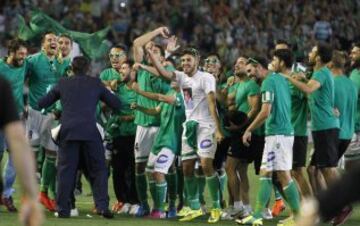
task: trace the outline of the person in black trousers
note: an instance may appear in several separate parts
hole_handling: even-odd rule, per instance
[[[59,134],[58,168],[57,177],[58,182],[57,187],[58,192],[56,199],[58,216],[63,218],[70,217],[70,200],[71,194],[75,185],[76,174],[81,152],[89,174],[96,208],[99,214],[106,218],[112,218],[113,214],[108,209],[109,202],[108,191],[108,171],[105,164],[105,158],[104,149],[101,136],[96,125],[96,107],[99,101],[103,102],[113,109],[120,110],[121,104],[119,99],[108,91],[98,78],[94,78],[86,75],[89,69],[90,63],[85,57],[74,57],[72,64],[72,69],[75,75],[71,77],[61,79],[55,87],[45,96],[39,100],[38,104],[40,108],[45,108],[50,106],[60,99],[61,104],[63,108],[62,114],[60,119],[61,127]]]

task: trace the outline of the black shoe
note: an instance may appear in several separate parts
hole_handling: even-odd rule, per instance
[[[101,211],[100,214],[101,215],[105,218],[110,219],[114,218],[114,214],[109,210],[103,210],[105,211]]]

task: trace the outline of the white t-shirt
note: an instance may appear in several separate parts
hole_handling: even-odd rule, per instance
[[[182,92],[186,111],[186,121],[192,120],[196,120],[200,123],[207,123],[216,124],[210,113],[209,106],[207,99],[207,95],[212,91],[216,96],[216,81],[214,77],[210,74],[206,72],[198,71],[191,77],[180,71],[175,71],[177,81]]]

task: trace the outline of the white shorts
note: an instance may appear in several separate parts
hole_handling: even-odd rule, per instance
[[[158,134],[159,128],[160,127],[147,127],[139,126],[138,124],[136,131],[135,143],[134,147],[135,159],[135,163],[147,162],[154,141],[157,134]]]
[[[157,172],[165,174],[167,174],[169,169],[173,163],[174,161],[175,156],[173,152],[169,149],[167,148],[162,148],[160,152],[156,155],[151,152],[148,159],[146,170],[148,172]]]
[[[46,149],[52,151],[56,151],[58,150],[58,146],[56,145],[52,139],[51,134],[51,129],[57,126],[56,120],[52,114],[43,115],[40,111],[35,110],[31,108],[29,108],[28,113],[28,118],[26,121],[26,127],[27,135],[29,139],[31,144],[33,147],[40,146],[41,146]]]
[[[191,147],[188,145],[187,140],[185,135],[186,133],[186,128],[185,123],[182,125],[184,126],[184,130],[182,136],[182,143],[181,160],[183,161],[191,159],[195,159],[199,157],[202,158],[209,158],[214,159],[217,147],[217,143],[215,139],[215,125],[211,124],[199,123],[197,129],[197,150],[195,150]]]
[[[358,132],[353,135],[353,136],[350,144],[344,155],[345,159],[345,161],[347,161],[360,160],[360,132]]]
[[[261,166],[261,170],[264,170],[268,172],[275,171],[289,171],[292,169],[293,155],[293,150],[294,136],[275,135],[273,136],[265,136],[265,143]]]

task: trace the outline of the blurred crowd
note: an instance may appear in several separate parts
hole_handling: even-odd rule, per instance
[[[181,38],[183,42],[199,47],[202,53],[217,52],[227,65],[232,65],[239,54],[246,55],[258,55],[264,53],[269,54],[268,50],[273,48],[275,41],[280,39],[289,40],[293,46],[297,57],[301,60],[304,55],[317,40],[325,40],[331,42],[335,49],[349,49],[352,42],[360,38],[360,0],[321,0],[317,1],[305,0],[40,0],[6,0],[0,3],[0,54],[4,55],[4,49],[5,41],[16,34],[17,22],[16,14],[19,13],[29,19],[30,12],[33,6],[40,9],[63,24],[68,29],[86,32],[94,32],[108,26],[112,28],[107,37],[111,43],[123,43],[130,45],[134,38],[161,25],[167,25],[176,36]]]

